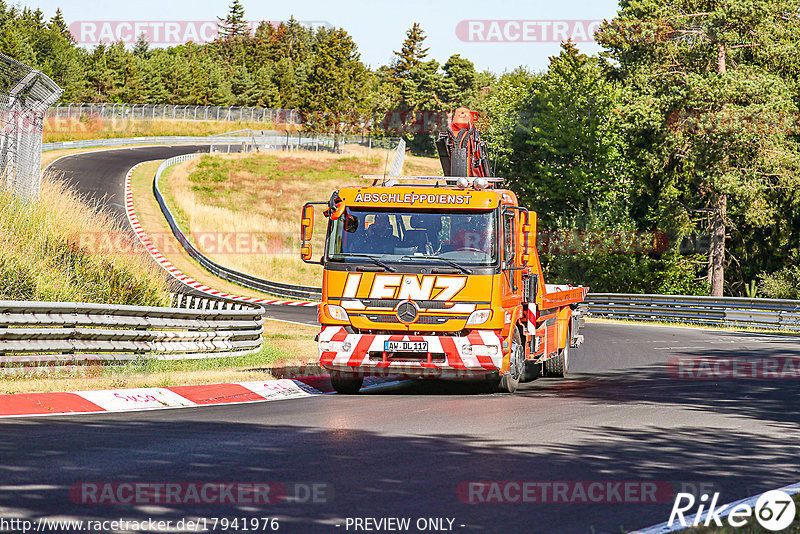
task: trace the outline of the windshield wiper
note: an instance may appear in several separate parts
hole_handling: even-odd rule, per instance
[[[365,254],[347,253],[342,256],[349,257],[358,257],[370,259],[372,262],[388,271],[392,272],[396,272],[396,269],[379,260],[375,257],[371,255]]]
[[[472,274],[472,270],[468,269],[453,261],[442,257],[437,255],[408,255],[401,257],[401,260],[428,259],[438,260],[446,263],[459,270],[465,274]]]

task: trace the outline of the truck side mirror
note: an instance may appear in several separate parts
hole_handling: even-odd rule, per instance
[[[311,203],[307,203],[302,207],[301,226],[301,258],[304,262],[308,262],[311,260],[313,251],[311,240],[313,235],[314,217],[314,208]]]
[[[523,264],[529,267],[530,263],[529,260],[536,248],[537,220],[535,212],[524,211],[522,212],[523,218],[521,223],[524,243],[522,251],[523,253]]]

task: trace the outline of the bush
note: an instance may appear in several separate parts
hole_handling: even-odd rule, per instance
[[[702,256],[684,256],[673,253],[666,253],[659,258],[647,254],[602,253],[598,254],[542,254],[542,260],[547,283],[566,283],[589,286],[594,293],[678,294],[679,295],[708,295],[709,291],[708,285],[701,272]]]
[[[759,288],[762,294],[768,298],[783,299],[800,300],[800,266],[796,265],[790,265],[776,272],[769,274],[764,273],[758,276],[759,280]]]

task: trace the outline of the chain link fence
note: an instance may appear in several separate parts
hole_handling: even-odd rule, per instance
[[[83,120],[89,119],[114,120],[139,120],[224,121],[238,121],[296,125],[303,124],[303,118],[297,109],[278,109],[254,107],[199,106],[113,103],[57,103],[47,111],[47,119],[60,119]]]
[[[212,152],[231,152],[231,147],[241,143],[241,151],[260,150],[278,150],[285,151],[304,150],[317,152],[322,151],[341,153],[345,145],[358,145],[368,149],[368,153],[373,149],[399,150],[405,152],[405,143],[401,138],[364,135],[318,133],[312,132],[244,129],[210,136],[215,141],[212,145]]]
[[[0,53],[0,179],[5,188],[13,190],[14,195],[27,200],[38,197],[41,177],[41,157],[44,116],[49,107],[60,98],[63,91],[57,84],[41,72]]]

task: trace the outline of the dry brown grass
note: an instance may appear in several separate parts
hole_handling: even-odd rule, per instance
[[[319,266],[306,264],[300,260],[297,239],[300,209],[305,202],[312,200],[325,201],[336,188],[360,183],[359,175],[384,173],[388,150],[368,150],[363,147],[347,147],[345,154],[307,152],[221,155],[188,162],[176,167],[161,187],[186,231],[198,236],[207,233],[232,233],[251,237],[265,245],[254,253],[222,253],[207,247],[205,251],[209,257],[226,266],[264,278],[308,285],[321,285],[321,270]],[[315,251],[319,254],[324,238],[324,220],[318,219],[314,242]],[[428,158],[408,158],[416,170],[432,171]],[[199,237],[194,243],[201,246]]]
[[[44,123],[43,143],[77,140],[86,140],[151,136],[206,136],[244,129],[267,130],[273,129],[273,124],[261,122],[239,121],[198,121],[168,120],[158,119],[149,121],[133,120],[103,120],[99,119],[82,121],[61,119],[57,120],[49,119]]]
[[[134,207],[138,218],[145,232],[151,237],[161,253],[178,269],[191,278],[208,286],[229,294],[257,298],[267,298],[265,294],[228,282],[211,274],[187,254],[185,250],[174,237],[156,201],[152,191],[153,178],[160,161],[146,163],[138,168],[132,175],[131,184],[134,200]]]

